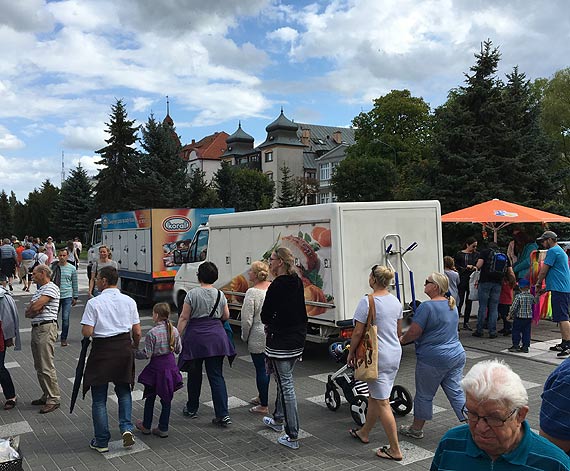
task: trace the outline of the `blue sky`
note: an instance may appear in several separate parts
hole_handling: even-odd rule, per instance
[[[216,131],[234,132],[238,123],[260,143],[265,139],[265,126],[278,116],[281,106],[291,120],[316,124],[348,126],[355,115],[371,108],[372,100],[394,89],[408,88],[414,96],[422,96],[433,108],[443,103],[450,88],[460,86],[482,41],[490,37],[503,53],[499,74],[504,75],[516,64],[530,79],[552,76],[555,71],[569,66],[570,18],[567,1],[506,0],[499,2],[476,0],[338,0],[334,1],[204,0],[0,0],[0,190],[14,191],[21,201],[47,177],[59,187],[61,180],[61,155],[63,150],[67,172],[81,162],[91,175],[97,173],[94,151],[104,145],[106,121],[115,98],[124,99],[130,118],[144,123],[152,111],[161,120],[166,111],[166,95],[170,96],[170,110],[183,144]]]

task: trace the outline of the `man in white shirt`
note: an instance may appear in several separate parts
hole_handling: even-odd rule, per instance
[[[32,275],[33,280],[39,288],[33,295],[30,303],[25,309],[25,317],[30,318],[32,323],[31,344],[32,353],[39,383],[43,393],[40,399],[32,400],[31,405],[41,405],[40,413],[45,414],[60,408],[60,393],[54,361],[54,348],[58,333],[57,322],[60,294],[59,288],[51,281],[51,269],[45,265],[39,265],[34,268]]]
[[[124,447],[130,448],[134,443],[133,426],[131,418],[132,408],[131,388],[134,384],[134,352],[138,347],[141,336],[140,320],[135,301],[117,290],[118,272],[113,266],[107,266],[98,270],[95,280],[96,285],[101,294],[88,301],[81,321],[83,337],[92,337],[93,343],[87,362],[83,380],[83,396],[90,388],[92,396],[92,415],[95,435],[89,447],[101,453],[109,451],[108,445],[111,435],[109,431],[106,403],[109,383],[113,381],[115,393],[118,399],[119,425]]]

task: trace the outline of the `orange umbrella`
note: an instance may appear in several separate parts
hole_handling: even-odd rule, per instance
[[[443,215],[442,222],[460,222],[479,223],[492,229],[494,234],[494,241],[497,242],[497,231],[513,223],[525,223],[533,222],[537,223],[556,222],[570,222],[570,218],[508,202],[497,199],[495,199]]]

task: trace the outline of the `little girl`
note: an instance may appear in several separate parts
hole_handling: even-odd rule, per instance
[[[153,434],[163,438],[167,438],[172,398],[175,391],[183,387],[182,378],[173,353],[179,354],[182,348],[179,332],[169,321],[170,309],[168,303],[157,303],[153,309],[153,319],[155,326],[146,334],[144,349],[136,352],[136,359],[143,359],[151,358],[151,360],[138,377],[138,382],[145,386],[143,397],[145,401],[143,421],[138,420],[135,425],[144,435]],[[162,408],[157,428],[151,429],[154,405],[156,396],[159,396]]]

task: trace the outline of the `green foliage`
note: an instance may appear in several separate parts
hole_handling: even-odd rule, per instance
[[[381,201],[393,199],[393,191],[395,176],[395,169],[392,161],[381,158],[369,157],[352,157],[344,160],[336,167],[331,179],[333,192],[336,194],[338,201]]]
[[[137,187],[141,190],[137,198],[137,204],[142,207],[171,208],[183,206],[185,199],[185,192],[187,185],[186,162],[180,157],[180,144],[173,127],[166,123],[157,122],[151,113],[146,124],[141,130],[142,135],[141,144],[144,151],[140,157],[141,164]]]
[[[220,200],[217,193],[205,179],[205,173],[199,169],[197,167],[190,172],[188,188],[183,196],[185,196],[184,205],[189,208],[197,208],[220,207]]]
[[[214,175],[212,185],[216,190],[222,206],[229,208],[233,207],[237,211],[247,211],[270,208],[273,201],[274,193],[274,183],[264,174],[256,170],[234,167],[230,163],[223,162],[221,167]]]
[[[280,169],[281,173],[280,188],[280,193],[277,198],[277,206],[281,208],[295,206],[299,205],[298,197],[297,197],[295,189],[295,181],[288,166],[284,164]]]
[[[101,155],[101,160],[96,163],[104,166],[97,175],[97,183],[95,187],[95,203],[98,213],[122,211],[140,208],[139,199],[142,192],[137,186],[137,182],[140,181],[140,158],[139,153],[134,146],[137,141],[138,126],[134,126],[134,120],[128,120],[126,108],[122,100],[118,100],[111,108],[111,113],[106,132],[111,136],[106,141],[108,145],[95,152]]]
[[[76,236],[83,238],[83,234],[87,232],[93,220],[97,216],[94,214],[92,190],[88,175],[83,167],[79,164],[71,173],[63,183],[55,208],[52,218],[52,227],[57,227],[58,231],[58,235],[61,240],[70,240]]]
[[[562,70],[557,71],[544,87],[543,91],[541,123],[547,134],[557,143],[559,151],[568,154],[570,149],[570,67]]]
[[[3,189],[0,194],[0,238],[10,237],[14,234],[13,217],[13,213],[10,204],[8,196]]]
[[[59,189],[53,185],[49,180],[45,180],[40,189],[34,189],[28,196],[18,213],[18,225],[17,229],[19,234],[27,234],[44,239],[51,235],[58,241],[59,233],[58,227],[50,224],[54,217],[56,209],[55,208],[59,195]]]

